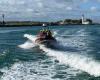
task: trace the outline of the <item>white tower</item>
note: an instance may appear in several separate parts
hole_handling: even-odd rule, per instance
[[[82,24],[84,24],[84,15],[82,15]]]
[[[89,21],[86,21],[84,17],[84,15],[82,15],[82,24],[89,24]]]

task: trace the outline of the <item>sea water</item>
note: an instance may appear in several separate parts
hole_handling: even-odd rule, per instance
[[[11,27],[7,28],[7,27],[0,28],[0,80],[99,80],[100,78],[100,33],[100,25],[70,25],[66,26],[50,26],[51,29],[53,33],[53,35],[56,39],[58,43],[55,45],[57,48],[58,49],[48,48],[43,45],[39,45],[37,48],[37,45],[35,43],[36,35],[41,28],[41,26],[25,27]]]

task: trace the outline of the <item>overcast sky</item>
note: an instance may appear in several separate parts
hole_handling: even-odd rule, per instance
[[[72,18],[77,19],[77,18],[79,19],[80,18],[82,14],[86,14],[84,15],[88,18],[91,18],[95,20],[93,21],[98,21],[100,17],[100,0],[0,0],[0,18],[2,21],[2,14],[5,14],[5,19],[8,20],[29,20],[42,21],[46,20],[44,21],[54,21],[67,18]]]

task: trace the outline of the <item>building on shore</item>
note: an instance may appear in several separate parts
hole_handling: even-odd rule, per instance
[[[84,17],[84,14],[83,16],[82,14],[81,19],[67,19],[59,21],[58,20],[59,25],[63,25],[72,24],[80,24],[84,25],[93,24],[93,21],[90,19]]]
[[[90,21],[86,20],[83,14],[82,17],[82,24],[90,24]]]
[[[62,21],[58,23],[61,25],[65,24],[65,20],[62,20]]]

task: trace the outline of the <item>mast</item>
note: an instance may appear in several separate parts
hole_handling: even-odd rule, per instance
[[[2,14],[2,19],[3,19],[2,23],[4,26],[5,23],[5,19],[4,21],[5,16],[6,15]]]

